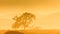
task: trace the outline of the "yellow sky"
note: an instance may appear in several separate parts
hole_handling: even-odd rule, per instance
[[[38,27],[40,29],[60,29],[60,20],[59,22],[60,18],[60,4],[59,6],[60,2],[59,3],[60,0],[41,0],[43,1],[39,0],[24,0],[26,1],[22,0],[14,0],[16,1],[12,0],[7,1],[9,0],[0,0],[1,1],[3,2],[0,2],[1,6],[0,4],[0,29],[11,29],[11,25],[14,21],[12,19],[15,15],[19,15],[18,16],[24,13],[24,12],[28,12],[32,13],[36,16],[36,20],[34,22],[34,27],[32,28]],[[13,1],[14,1],[14,2],[13,3]],[[30,26],[30,28],[31,28],[31,27]]]

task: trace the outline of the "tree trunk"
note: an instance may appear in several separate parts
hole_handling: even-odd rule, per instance
[[[26,28],[24,23],[24,31],[23,29],[24,34],[25,34],[25,30]]]

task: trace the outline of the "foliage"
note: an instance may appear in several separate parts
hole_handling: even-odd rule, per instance
[[[12,27],[15,28],[19,28],[19,26],[23,25],[24,27],[28,27],[28,26],[33,20],[34,18],[35,20],[35,16],[33,14],[25,12],[26,13],[24,13],[20,16],[19,17],[15,16],[13,19],[15,20],[15,22]]]

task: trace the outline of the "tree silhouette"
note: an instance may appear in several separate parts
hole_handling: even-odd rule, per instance
[[[15,16],[13,19],[15,20],[15,22],[12,27],[13,28],[19,28],[22,24],[24,27],[24,31],[26,27],[28,27],[29,24],[35,19],[35,15],[34,15],[30,13],[24,12],[26,13],[24,13],[20,16],[19,17]]]

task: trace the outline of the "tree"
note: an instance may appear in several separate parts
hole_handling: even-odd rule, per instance
[[[15,22],[12,27],[13,28],[19,28],[22,24],[24,27],[24,31],[26,27],[28,27],[29,24],[35,19],[35,15],[34,15],[30,13],[24,12],[26,13],[24,13],[20,16],[19,17],[15,16],[13,19],[15,20]]]

